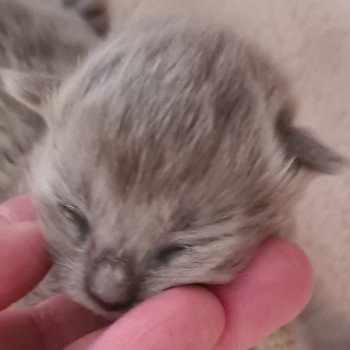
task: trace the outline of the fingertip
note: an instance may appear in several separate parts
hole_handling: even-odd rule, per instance
[[[0,271],[0,285],[2,286],[0,290],[0,310],[8,306],[20,298],[28,292],[42,279],[49,269],[51,264],[42,236],[36,223],[23,223],[19,224],[11,224],[5,225],[1,228],[0,243],[0,264],[2,267]]]
[[[224,286],[218,286],[212,289],[223,304],[226,312],[226,328],[222,337],[218,343],[218,349],[225,348],[238,349],[251,347],[269,334],[296,317],[309,300],[312,288],[312,269],[309,261],[300,248],[293,243],[277,237],[273,237],[260,246],[247,268],[239,274],[233,282]]]
[[[279,275],[284,275],[285,280],[287,280],[284,284],[285,288],[289,290],[294,296],[292,300],[291,308],[296,311],[295,315],[291,318],[293,318],[298,314],[300,310],[304,308],[308,302],[311,296],[313,287],[313,271],[310,261],[304,252],[297,244],[279,237],[273,237],[268,240],[262,245],[260,254],[267,262],[271,258],[271,264],[274,263],[276,267],[276,278],[277,276],[277,271]]]
[[[13,223],[34,222],[36,219],[36,214],[32,202],[31,198],[28,193],[18,196],[8,200],[0,205],[0,217],[9,223]]]
[[[2,248],[0,251],[0,263],[2,267],[0,274],[0,284],[3,286],[0,291],[0,309],[4,308],[28,292],[34,285],[38,283],[48,270],[51,264],[46,249],[45,244],[36,221],[35,212],[29,195],[26,194],[10,199],[0,205],[0,245]],[[11,281],[10,285],[7,281]]]

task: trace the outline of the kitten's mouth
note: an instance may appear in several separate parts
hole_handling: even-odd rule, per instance
[[[132,297],[126,302],[121,303],[119,302],[108,302],[100,298],[93,293],[92,293],[88,290],[87,289],[87,294],[90,300],[102,311],[109,314],[119,314],[124,313],[133,307],[137,302],[136,298]]]
[[[132,300],[126,303],[110,303],[99,300],[90,296],[95,304],[100,308],[109,313],[111,312],[116,313],[123,313],[127,311],[133,307],[136,303],[136,301]]]

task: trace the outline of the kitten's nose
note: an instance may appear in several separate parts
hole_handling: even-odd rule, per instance
[[[92,265],[91,269],[87,275],[86,286],[87,292],[94,301],[102,307],[108,310],[120,311],[129,307],[132,299],[132,292],[131,274],[128,272],[127,263],[110,257],[104,257],[96,260]]]

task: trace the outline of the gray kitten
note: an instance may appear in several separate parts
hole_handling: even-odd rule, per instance
[[[89,48],[97,43],[97,38],[87,25],[77,15],[70,11],[62,9],[53,1],[34,0],[28,1],[0,0],[0,69],[9,68],[24,71],[34,71],[44,75],[63,76],[75,65],[79,58],[83,56]],[[0,201],[4,200],[16,194],[27,190],[28,186],[26,182],[25,173],[28,166],[29,156],[35,143],[45,133],[46,125],[39,115],[16,101],[0,85],[0,160],[1,164],[0,175]],[[45,87],[40,85],[35,88],[41,89]]]
[[[111,316],[126,310],[136,303],[164,289],[175,285],[194,283],[222,283],[231,279],[244,265],[255,247],[271,233],[290,231],[290,216],[299,190],[310,172],[333,173],[341,162],[340,157],[324,146],[308,133],[291,125],[294,110],[287,84],[274,67],[255,49],[225,31],[191,24],[184,20],[151,18],[128,26],[117,35],[113,33],[66,79],[12,71],[1,71],[5,89],[22,103],[44,117],[48,129],[33,158],[31,187],[47,244],[55,264],[52,270],[37,291],[40,297],[62,290],[75,300],[98,313]]]

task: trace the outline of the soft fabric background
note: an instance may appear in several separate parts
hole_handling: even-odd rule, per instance
[[[241,33],[252,41],[257,43],[279,62],[291,78],[292,85],[300,103],[298,123],[313,130],[323,141],[350,158],[350,0],[295,0],[291,1],[271,0],[145,0],[112,0],[114,8],[112,19],[113,23],[120,23],[130,15],[190,13],[218,23]],[[311,184],[297,209],[298,230],[296,239],[306,252],[312,261],[316,277],[316,286],[313,300],[302,318],[314,348],[320,350],[332,349],[341,350],[350,349],[350,217],[350,171],[346,170],[342,175],[335,177],[320,177]]]

